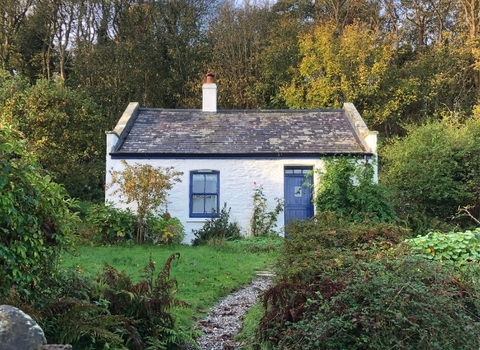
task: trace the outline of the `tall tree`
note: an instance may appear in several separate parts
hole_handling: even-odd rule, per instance
[[[392,46],[389,41],[382,37],[378,31],[361,22],[357,22],[344,28],[343,32],[339,36],[336,23],[330,23],[317,26],[312,33],[305,34],[301,39],[300,46],[300,51],[302,59],[298,67],[297,74],[290,84],[284,88],[283,95],[289,107],[294,108],[312,108],[339,107],[345,102],[352,102],[356,104],[370,124],[381,124],[391,111],[387,114],[380,112],[381,102],[386,100],[385,95],[388,94],[390,80],[393,76],[391,64],[394,53]],[[401,96],[390,96],[396,104],[389,107],[396,109],[402,108],[400,100],[411,97],[413,87],[405,86]]]
[[[104,177],[104,132],[106,128],[104,119],[98,107],[91,98],[69,88],[63,87],[63,83],[54,83],[44,80],[39,80],[36,85],[28,87],[7,99],[0,112],[12,121],[17,121],[30,146],[35,152],[41,165],[49,172],[55,181],[64,185],[71,196],[84,199],[97,200],[101,199],[103,195]],[[3,84],[11,85],[8,81]]]
[[[261,52],[266,46],[269,28],[269,3],[254,3],[246,0],[241,6],[236,6],[235,1],[224,1],[218,8],[216,16],[209,26],[208,37],[212,52],[211,60],[208,64],[209,69],[214,71],[219,80],[219,105],[223,108],[257,108],[258,104],[252,88],[260,75],[259,69]]]
[[[12,55],[15,55],[17,51],[13,48],[15,40],[19,30],[23,24],[28,13],[33,7],[35,3],[35,0],[5,0],[0,2],[0,11],[1,15],[0,24],[0,58],[2,62],[2,68],[5,70],[12,70],[12,63],[11,61]]]

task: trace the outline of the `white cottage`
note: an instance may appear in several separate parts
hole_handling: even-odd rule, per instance
[[[317,178],[305,177],[310,171],[322,168],[322,159],[334,155],[353,155],[371,159],[376,156],[377,134],[370,131],[353,105],[347,102],[342,109],[302,110],[217,110],[217,87],[210,72],[203,87],[203,110],[193,110],[142,108],[137,102],[129,104],[113,131],[107,132],[107,150],[106,155],[107,185],[111,182],[110,170],[122,170],[122,161],[174,168],[184,173],[181,183],[175,185],[169,196],[168,212],[179,219],[185,226],[187,244],[193,238],[192,229],[199,229],[212,214],[222,208],[225,202],[231,209],[230,217],[248,234],[253,211],[253,196],[255,186],[261,186],[273,209],[275,198],[285,198],[284,212],[278,217],[277,227],[280,231],[289,220],[309,218],[314,215],[312,181],[315,188]],[[106,200],[121,205],[110,189],[106,194]]]

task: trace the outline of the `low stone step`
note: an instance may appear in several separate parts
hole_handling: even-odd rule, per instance
[[[274,277],[277,275],[274,272],[270,271],[256,271],[255,274],[256,276],[261,277]]]

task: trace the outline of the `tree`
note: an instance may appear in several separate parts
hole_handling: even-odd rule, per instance
[[[263,22],[265,33],[258,51],[254,57],[256,69],[256,76],[247,87],[247,95],[255,98],[256,108],[269,109],[283,109],[287,108],[284,98],[280,94],[282,87],[292,81],[295,71],[291,68],[298,66],[300,59],[298,37],[308,31],[313,16],[312,12],[313,8],[311,1],[299,0],[281,0],[270,6],[268,15],[259,12],[259,21]]]
[[[388,91],[388,83],[391,70],[395,68],[390,66],[394,53],[387,37],[382,39],[380,31],[371,28],[365,23],[357,22],[344,28],[340,35],[337,31],[336,24],[331,22],[316,27],[314,31],[301,37],[300,46],[301,61],[298,67],[298,73],[289,86],[284,87],[283,96],[290,108],[314,108],[339,107],[345,102],[353,102],[362,111],[362,115],[371,123],[382,115],[377,108],[376,101],[384,100],[384,96]]]
[[[40,79],[35,86],[26,86],[23,90],[19,90],[6,100],[5,104],[0,109],[11,121],[16,120],[29,143],[29,147],[34,150],[41,165],[49,172],[55,181],[64,185],[71,196],[87,200],[98,200],[103,196],[104,162],[104,132],[107,128],[104,118],[97,104],[84,93],[63,86],[63,82],[55,83]],[[5,79],[4,86],[11,86],[12,79]]]
[[[207,34],[212,51],[211,62],[208,62],[209,69],[215,72],[219,86],[219,105],[226,109],[250,109],[259,108],[255,88],[259,87],[255,82],[262,81],[260,72],[261,54],[266,46],[268,33],[270,29],[269,22],[269,7],[268,3],[260,4],[250,1],[246,1],[241,6],[237,6],[234,1],[225,1],[218,7],[217,15],[210,24]]]
[[[28,12],[31,11],[34,4],[34,0],[18,0],[8,1],[9,0],[0,2],[0,11],[1,15],[0,26],[0,58],[2,62],[1,68],[7,70],[13,70],[11,59],[17,53],[13,46],[17,34],[24,22]]]
[[[7,295],[11,287],[15,286],[22,295],[30,294],[38,282],[52,273],[61,251],[68,246],[68,238],[76,221],[75,216],[69,210],[73,202],[69,198],[64,188],[60,185],[53,182],[50,176],[46,174],[37,161],[33,152],[28,151],[27,144],[20,133],[4,116],[0,116],[0,194],[0,297]]]
[[[124,169],[120,171],[110,171],[112,178],[109,187],[119,186],[113,190],[112,195],[120,194],[120,202],[127,204],[136,203],[137,207],[137,243],[142,244],[145,235],[144,228],[146,217],[160,206],[168,204],[167,198],[168,192],[173,186],[174,182],[181,182],[181,176],[183,172],[174,171],[173,167],[166,168],[162,167],[156,168],[148,164],[137,164],[131,165],[123,160]]]

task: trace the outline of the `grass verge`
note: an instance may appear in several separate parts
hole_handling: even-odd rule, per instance
[[[140,277],[140,270],[148,263],[150,254],[156,265],[157,271],[161,270],[167,258],[174,252],[180,253],[180,260],[173,263],[171,267],[171,277],[176,279],[178,283],[177,298],[188,303],[188,308],[176,310],[172,313],[181,328],[187,329],[191,328],[192,324],[203,317],[208,311],[219,299],[244,285],[248,284],[255,277],[254,272],[273,265],[278,255],[279,239],[269,243],[262,242],[261,244],[228,242],[219,247],[205,246],[194,247],[182,245],[170,246],[142,245],[98,247],[84,246],[77,248],[73,254],[64,254],[61,260],[60,267],[73,268],[80,273],[95,278],[106,262],[118,270],[123,271],[130,275],[135,283]]]

